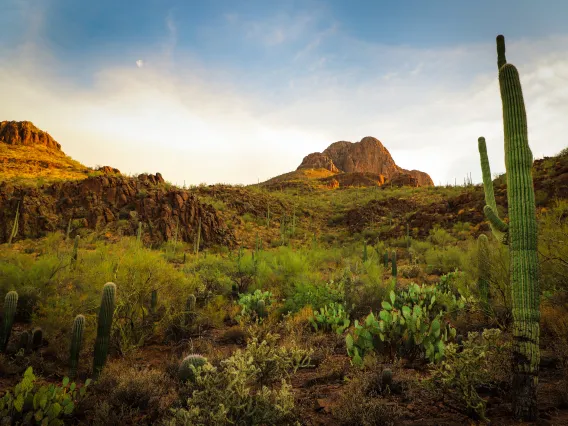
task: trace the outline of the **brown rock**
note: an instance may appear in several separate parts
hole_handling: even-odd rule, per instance
[[[332,144],[321,153],[314,153],[310,154],[303,159],[302,164],[297,168],[325,168],[337,173],[368,173],[376,175],[381,175],[387,180],[391,180],[396,176],[402,174],[407,175],[413,179],[405,179],[409,182],[419,186],[433,186],[433,181],[427,173],[416,170],[406,170],[397,166],[389,152],[378,139],[371,137],[364,137],[360,142],[354,143],[346,141],[340,141]],[[400,178],[398,182],[403,182]]]
[[[18,202],[20,202],[20,218],[17,239],[39,237],[56,230],[65,231],[69,220],[84,219],[86,226],[91,229],[112,228],[121,217],[131,219],[131,235],[136,235],[138,221],[142,221],[149,230],[151,243],[160,243],[171,238],[179,221],[179,239],[191,243],[197,235],[196,228],[200,218],[202,223],[201,240],[204,245],[217,244],[232,246],[237,240],[211,205],[201,203],[196,195],[177,189],[166,190],[157,184],[164,181],[160,174],[155,175],[142,175],[141,179],[112,175],[97,176],[78,181],[72,181],[57,183],[40,188],[12,186],[4,182],[0,184],[0,243],[7,241]]]
[[[1,142],[11,145],[25,145],[29,146],[40,145],[59,151],[61,150],[61,145],[54,140],[48,133],[36,128],[30,121],[23,121],[19,122],[15,121],[2,121],[0,124],[0,142]]]
[[[105,174],[116,174],[120,175],[121,173],[118,169],[110,167],[111,166],[101,166],[96,169],[96,171],[99,171]]]
[[[298,170],[304,168],[314,169],[323,168],[335,173],[339,173],[340,171],[336,166],[331,158],[326,155],[322,153],[312,153],[305,157],[299,167],[297,168]]]

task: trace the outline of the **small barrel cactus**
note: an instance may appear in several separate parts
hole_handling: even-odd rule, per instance
[[[70,350],[69,373],[69,378],[72,380],[76,379],[80,352],[85,321],[85,317],[82,315],[77,315],[74,320],[72,330],[72,337]]]
[[[28,331],[24,331],[20,336],[19,350],[24,350],[24,352],[28,351],[30,349],[28,349],[31,344],[31,336],[29,332]]]
[[[390,369],[386,369],[382,371],[381,378],[381,386],[383,390],[387,388],[392,386],[392,372]]]
[[[36,351],[42,346],[43,342],[43,332],[41,328],[37,327],[32,330],[31,346],[33,351]]]
[[[109,282],[103,288],[102,298],[98,318],[97,334],[95,342],[94,356],[93,373],[96,379],[98,377],[105,364],[108,353],[112,323],[115,306],[116,284]]]
[[[197,354],[190,354],[183,359],[180,364],[178,371],[178,377],[182,382],[191,381],[193,382],[195,379],[195,371],[190,367],[198,368],[203,366],[207,363],[207,359],[201,355]]]
[[[10,337],[15,316],[17,307],[18,299],[18,295],[16,291],[11,291],[6,294],[5,298],[4,309],[4,313],[2,327],[0,330],[0,352],[5,352]]]
[[[265,300],[262,299],[257,302],[256,311],[258,318],[262,318],[266,317],[267,313],[266,308],[266,304]]]

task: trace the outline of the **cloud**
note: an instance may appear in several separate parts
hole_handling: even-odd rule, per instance
[[[156,50],[153,46],[140,53],[145,65],[139,69],[116,58],[94,64],[88,87],[66,77],[81,68],[82,63],[61,62],[47,50],[31,43],[0,51],[0,91],[7,102],[0,103],[0,118],[11,120],[30,120],[53,135],[70,156],[88,165],[111,165],[126,173],[161,171],[165,178],[177,184],[207,182],[254,183],[297,168],[305,154],[322,150],[336,140],[358,141],[365,136],[375,136],[383,142],[401,167],[429,172],[435,183],[460,182],[471,171],[474,181],[481,182],[476,138],[486,136],[493,173],[504,171],[503,135],[494,42],[429,49],[385,45],[356,39],[342,32],[339,25],[313,14],[293,15],[282,13],[266,20],[248,21],[238,14],[225,14],[225,25],[233,26],[251,46],[281,47],[280,57],[251,64],[212,65],[184,44],[171,11],[164,20],[168,40]],[[568,114],[568,38],[560,36],[537,40],[507,41],[508,59],[519,67],[528,114],[529,138],[535,157],[554,154],[565,147],[565,118]]]

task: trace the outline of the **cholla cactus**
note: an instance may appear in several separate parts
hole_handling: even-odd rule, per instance
[[[69,373],[69,377],[72,381],[76,378],[82,341],[83,331],[84,331],[85,317],[82,315],[77,315],[73,323],[72,333],[72,337],[70,350]]]
[[[110,337],[113,317],[115,306],[116,284],[109,282],[103,288],[102,298],[98,318],[97,337],[96,335],[94,354],[93,375],[97,378],[105,365],[109,347]]]
[[[15,316],[17,307],[18,295],[16,291],[11,291],[6,294],[5,299],[4,307],[2,328],[0,330],[0,352],[5,352],[10,337]]]
[[[183,382],[189,381],[193,382],[195,379],[195,369],[203,366],[207,363],[207,359],[201,355],[197,354],[190,354],[183,359],[180,364],[178,371],[178,378]]]

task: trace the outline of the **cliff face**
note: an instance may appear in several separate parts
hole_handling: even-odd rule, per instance
[[[43,146],[56,151],[61,151],[61,145],[54,140],[48,133],[42,131],[36,127],[31,122],[27,121],[15,122],[17,121],[2,121],[0,124],[0,142],[12,145],[34,146],[36,145]]]
[[[417,186],[433,186],[433,181],[427,173],[416,170],[406,170],[396,165],[390,153],[378,139],[371,137],[365,137],[359,142],[355,143],[344,141],[335,142],[321,153],[312,153],[305,157],[298,169],[307,168],[323,168],[335,172],[351,173],[355,172],[362,173],[371,173],[384,176],[387,181],[403,181],[412,182]],[[402,178],[406,174],[410,178]]]
[[[235,236],[227,227],[214,208],[210,205],[202,203],[196,195],[180,189],[167,188],[160,173],[153,175],[142,174],[135,178],[109,175],[92,177],[79,181],[71,181],[51,184],[38,188],[22,187],[4,182],[0,184],[0,243],[7,242],[16,210],[20,206],[19,229],[16,239],[41,237],[49,232],[65,231],[71,219],[73,233],[81,228],[94,229],[116,228],[122,220],[122,232],[128,235],[135,235],[139,221],[143,223],[145,239],[151,243],[160,243],[173,238],[179,223],[179,240],[193,242],[197,234],[198,222],[201,218],[201,241],[203,245],[216,244],[231,246],[235,245]]]

